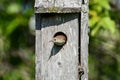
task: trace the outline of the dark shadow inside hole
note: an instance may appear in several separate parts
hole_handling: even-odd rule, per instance
[[[51,53],[48,59],[48,60],[53,56],[54,56],[61,50],[63,46],[61,46],[53,45],[52,50],[51,48]]]

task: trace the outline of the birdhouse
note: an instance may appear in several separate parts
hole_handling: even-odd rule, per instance
[[[36,80],[88,80],[88,35],[88,0],[35,0],[35,7],[36,27]]]

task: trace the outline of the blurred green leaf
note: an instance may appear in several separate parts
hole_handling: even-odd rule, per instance
[[[19,16],[17,17],[11,21],[8,25],[6,29],[6,35],[10,35],[16,28],[21,26],[24,25],[24,26],[28,24],[26,24],[27,22],[28,21],[21,16]]]
[[[110,9],[109,1],[107,0],[101,0],[103,1],[99,0],[98,0],[98,4],[107,10],[111,10]]]
[[[0,0],[0,35],[0,80],[35,80],[34,74],[35,76],[35,69],[34,71],[35,66],[34,59],[35,55],[34,54],[34,37],[30,32],[28,22],[30,18],[34,13],[33,7],[32,7],[34,3],[33,4],[34,0],[11,0]],[[29,67],[30,66],[32,67]]]
[[[9,14],[13,14],[18,13],[21,11],[21,6],[19,4],[15,3],[10,3],[12,4],[8,5],[7,10],[8,15]]]
[[[99,24],[105,28],[105,29],[109,29],[111,33],[115,33],[115,22],[114,21],[109,18],[111,17],[105,17],[101,19]]]
[[[99,16],[92,14],[95,16],[93,17],[89,20],[89,25],[90,27],[94,27],[97,22],[98,24],[99,18]]]
[[[93,73],[89,73],[89,77],[91,80],[95,80],[97,75],[98,75],[98,73],[95,61],[97,61],[94,57],[90,55],[89,58],[89,72],[91,72]]]
[[[95,36],[96,35],[100,28],[99,24],[98,26],[97,24],[94,29],[93,27],[93,30],[91,32],[91,36]]]
[[[89,48],[90,52],[89,61],[89,71],[90,69],[89,76],[89,80],[120,80],[120,75],[119,77],[120,71],[120,67],[119,69],[120,63],[120,30],[120,18],[118,14],[120,14],[120,13],[117,9],[117,6],[110,2],[111,0],[102,0],[104,1],[98,0],[90,0],[90,3],[89,7],[90,9],[89,14],[90,16],[89,21],[89,25],[91,30],[90,35],[90,41]],[[117,22],[117,26],[116,28],[116,24]]]
[[[23,80],[22,77],[21,73],[17,70],[15,70],[11,71],[11,72],[6,74],[5,76],[4,74],[4,80]]]

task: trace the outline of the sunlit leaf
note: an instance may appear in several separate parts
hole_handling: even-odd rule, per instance
[[[97,12],[93,10],[89,11],[90,16],[97,16]]]
[[[15,3],[10,3],[12,4],[8,5],[7,9],[7,13],[12,14],[20,12],[21,8],[19,4]]]
[[[98,4],[104,8],[108,10],[110,9],[109,1],[107,0],[101,0],[103,1],[99,0],[98,0]]]
[[[99,21],[99,17],[97,16],[93,17],[89,20],[89,25],[90,27],[94,27],[95,24]]]
[[[97,4],[92,7],[97,13],[102,11],[102,6],[101,6]]]
[[[105,17],[101,19],[100,24],[100,25],[106,29],[110,30],[111,33],[114,33],[115,31],[115,22],[114,21],[109,18],[111,17]]]

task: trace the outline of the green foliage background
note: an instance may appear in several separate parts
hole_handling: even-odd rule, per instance
[[[120,13],[116,6],[109,1],[111,0],[90,0],[89,9],[90,7],[89,16],[90,20],[89,21],[89,25],[91,30],[90,35],[89,53],[89,80],[120,80],[120,47]]]
[[[33,5],[34,7],[34,0],[0,0],[0,80],[35,80],[35,55],[34,51],[35,45],[35,36],[32,32],[31,34],[31,30],[29,27],[29,22],[31,18],[34,14]],[[111,5],[110,1],[108,0],[90,0],[89,9],[90,7],[89,14],[89,24],[90,30],[89,37],[90,35],[89,52],[89,80],[120,80],[120,30],[120,13],[115,5]]]
[[[34,4],[34,0],[0,0],[0,80],[35,80],[35,60],[34,47],[35,39],[34,41],[35,36],[30,33],[30,29],[28,25],[30,19],[34,14],[33,8]]]

